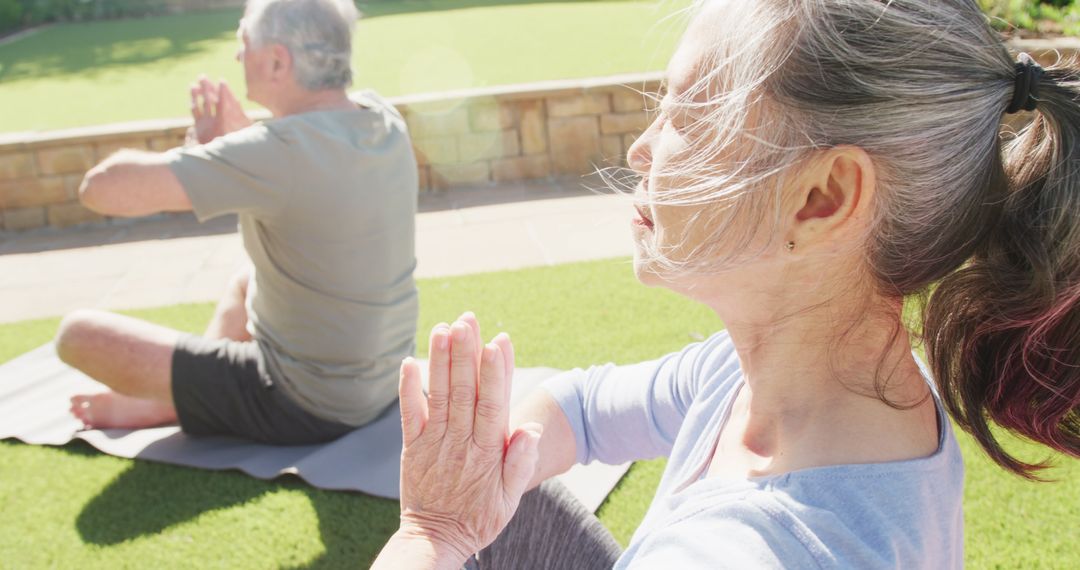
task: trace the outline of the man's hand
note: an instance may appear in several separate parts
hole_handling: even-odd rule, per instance
[[[187,143],[205,144],[218,137],[250,126],[252,122],[245,114],[240,103],[233,94],[224,80],[216,83],[203,76],[190,88],[191,102],[191,112],[195,123],[188,133]]]

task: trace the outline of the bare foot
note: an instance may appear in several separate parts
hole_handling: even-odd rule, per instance
[[[112,391],[87,395],[76,395],[71,398],[71,413],[89,429],[107,429],[111,428],[134,429],[158,426],[177,422],[176,411],[171,405],[151,400],[126,396]]]

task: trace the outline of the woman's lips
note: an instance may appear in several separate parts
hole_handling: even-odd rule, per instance
[[[634,204],[639,218],[635,218],[633,222],[634,224],[643,226],[651,230],[654,225],[647,213],[648,209],[639,204]]]
[[[648,175],[643,175],[635,192],[642,201],[636,201],[634,205],[638,215],[633,221],[633,225],[641,226],[649,230],[653,230],[654,224],[650,216],[650,210],[645,203],[644,196],[648,196],[649,186],[649,179]]]

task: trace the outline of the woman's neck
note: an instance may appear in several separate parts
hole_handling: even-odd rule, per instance
[[[930,455],[937,447],[936,409],[926,384],[911,351],[909,336],[900,322],[902,303],[885,300],[871,293],[859,295],[852,292],[825,294],[822,287],[796,287],[782,280],[783,289],[741,288],[737,300],[725,295],[710,302],[725,323],[738,354],[745,382],[734,404],[717,452],[743,458],[748,474],[770,474],[823,465],[890,461]]]

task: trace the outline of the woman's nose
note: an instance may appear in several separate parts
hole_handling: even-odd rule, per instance
[[[655,121],[645,132],[640,135],[629,148],[627,154],[627,162],[630,168],[639,173],[644,174],[648,172],[651,164],[651,152],[650,145],[655,123]]]

